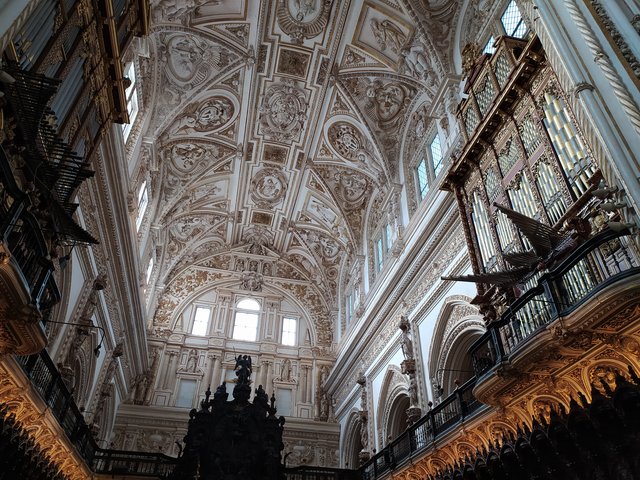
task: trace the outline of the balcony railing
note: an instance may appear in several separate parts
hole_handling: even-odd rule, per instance
[[[91,466],[97,447],[90,430],[55,365],[44,349],[38,354],[16,357],[32,384],[57,420],[70,441],[87,464]]]
[[[4,149],[0,146],[0,241],[8,252],[10,256],[10,260],[30,297],[30,304],[41,313],[59,301],[60,295],[52,276],[54,268],[52,263],[49,259],[49,251],[40,225],[34,215],[29,211],[30,203],[28,197],[17,185],[12,172]]]
[[[617,232],[607,229],[590,239],[577,249],[555,269],[541,276],[537,285],[526,293],[507,309],[500,319],[489,326],[488,330],[470,349],[476,377],[480,378],[495,366],[507,360],[548,325],[558,318],[568,316],[588,299],[607,287],[626,278],[640,273],[637,254],[632,237],[626,232]]]
[[[98,449],[95,454],[93,464],[93,470],[95,473],[115,475],[132,475],[141,477],[166,478],[172,473],[176,465],[177,459],[160,453],[142,452],[137,452],[114,450]]]
[[[36,355],[16,357],[32,384],[61,426],[68,438],[93,472],[98,474],[125,475],[136,477],[168,478],[176,466],[177,459],[160,453],[123,451],[98,448],[91,432],[55,365],[45,350]],[[371,480],[384,477],[403,462],[431,446],[433,442],[479,409],[483,405],[473,397],[472,391],[476,381],[472,378],[430,411],[358,470],[351,470],[304,466],[285,469],[286,480]]]
[[[358,480],[361,478],[358,470],[339,469],[307,466],[301,466],[299,467],[289,468],[285,469],[286,480]]]
[[[474,398],[472,392],[475,382],[475,378],[470,380],[460,387],[451,395],[429,411],[429,412],[360,468],[360,472],[362,480],[371,480],[383,478],[405,461],[432,446],[435,440],[450,430],[479,409],[483,405]]]

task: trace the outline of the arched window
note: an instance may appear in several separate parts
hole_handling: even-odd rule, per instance
[[[256,341],[257,337],[258,321],[260,309],[260,304],[255,300],[246,298],[237,303],[235,317],[233,333],[232,337],[237,340]]]

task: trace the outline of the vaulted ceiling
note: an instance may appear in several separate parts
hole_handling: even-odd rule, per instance
[[[401,194],[411,210],[413,185],[406,168],[418,148],[423,148],[425,129],[444,109],[433,102],[449,81],[460,82],[455,63],[462,28],[467,37],[480,28],[483,2],[471,2],[466,23],[461,21],[462,1],[381,0],[376,1],[300,0],[256,1],[240,0],[159,0],[152,3],[152,27],[147,50],[138,59],[138,76],[144,125],[138,129],[142,170],[152,184],[154,214],[145,221],[157,252],[154,297],[156,327],[167,327],[170,315],[200,284],[217,282],[254,291],[278,283],[303,303],[318,326],[318,342],[331,344],[330,318],[337,312],[340,284],[362,275],[371,232],[384,216],[400,216]]]

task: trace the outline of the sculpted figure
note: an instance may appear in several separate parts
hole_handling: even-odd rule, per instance
[[[412,76],[418,78],[425,78],[431,70],[430,64],[424,53],[423,47],[419,45],[412,45],[414,46],[402,48],[401,55],[403,58],[406,71]]]
[[[385,51],[388,47],[394,54],[400,54],[400,52],[407,39],[406,35],[402,31],[395,23],[387,19],[380,22],[376,19],[370,19],[370,25],[377,43],[380,47],[381,51]]]

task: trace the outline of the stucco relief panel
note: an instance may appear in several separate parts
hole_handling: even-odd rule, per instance
[[[234,120],[237,115],[237,108],[234,102],[230,98],[220,95],[214,95],[200,102],[194,103],[188,106],[183,113],[167,130],[167,134],[172,135],[182,135],[196,133],[210,133],[222,130],[226,127]]]
[[[307,99],[305,90],[290,80],[285,80],[280,83],[274,83],[266,88],[260,108],[260,124],[259,133],[270,139],[278,141],[287,142],[298,140],[307,116]]]
[[[413,29],[409,24],[389,11],[377,6],[370,2],[366,2],[361,12],[354,36],[354,44],[391,66],[395,66],[400,63],[402,50],[413,35]]]
[[[319,35],[325,30],[329,17],[332,5],[332,0],[279,0],[277,8],[277,19],[279,27],[288,35],[290,36],[294,43],[301,44],[305,38],[313,38]]]
[[[269,208],[282,201],[285,196],[287,189],[287,178],[279,169],[271,168],[264,168],[253,175],[251,183],[251,197],[259,208]]]

